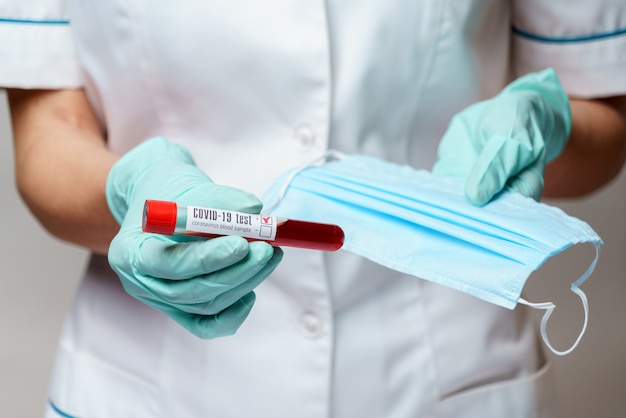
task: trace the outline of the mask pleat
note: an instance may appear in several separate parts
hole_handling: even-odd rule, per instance
[[[513,193],[504,193],[493,202],[479,209],[466,202],[462,185],[407,166],[399,166],[365,156],[349,156],[344,159],[305,169],[278,181],[266,196],[265,202],[280,202],[273,211],[274,215],[338,224],[346,231],[343,249],[367,258],[384,266],[454,288],[508,308],[515,307],[527,277],[551,256],[575,243],[600,240],[589,226],[559,210]]]
[[[290,187],[302,187],[308,190],[323,190],[322,198],[330,198],[351,206],[356,213],[361,207],[377,212],[379,216],[393,217],[407,229],[406,234],[415,229],[431,229],[440,234],[445,234],[451,239],[463,241],[469,245],[476,245],[516,261],[523,263],[531,261],[523,257],[524,253],[519,250],[520,246],[530,248],[540,252],[549,252],[549,248],[542,242],[508,229],[505,222],[497,222],[491,213],[480,216],[482,208],[475,208],[465,202],[463,197],[457,194],[443,193],[441,189],[433,190],[424,178],[425,182],[408,187],[390,183],[376,187],[369,183],[358,180],[342,178],[321,172],[309,177],[304,171],[301,178]],[[464,212],[454,210],[459,204],[463,206]],[[513,213],[508,213],[507,220]]]

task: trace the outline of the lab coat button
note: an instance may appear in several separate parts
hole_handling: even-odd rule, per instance
[[[297,126],[294,131],[294,136],[299,142],[303,149],[307,150],[311,148],[315,145],[316,141],[316,136],[314,131],[309,124],[304,123]]]
[[[318,338],[322,333],[322,322],[320,318],[314,312],[307,311],[302,314],[300,318],[300,328],[303,335],[308,338]]]

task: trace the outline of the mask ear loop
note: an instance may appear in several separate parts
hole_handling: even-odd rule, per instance
[[[599,257],[600,245],[595,243],[596,254],[594,259],[588,269],[581,277],[571,284],[570,288],[572,292],[578,295],[582,302],[584,310],[584,320],[582,328],[576,340],[569,349],[562,351],[556,350],[552,345],[547,335],[547,323],[553,312],[556,307],[554,303],[550,302],[538,303],[531,303],[522,298],[517,299],[519,302],[536,309],[545,309],[546,311],[542,318],[540,328],[542,338],[549,349],[556,355],[563,356],[571,353],[578,345],[586,331],[588,323],[589,311],[588,301],[585,293],[579,287],[591,274],[594,270]]]
[[[330,149],[326,151],[323,155],[308,163],[294,169],[287,175],[273,203],[267,207],[263,209],[263,214],[270,214],[280,203],[283,199],[289,186],[295,177],[301,172],[308,168],[321,166],[331,161],[344,159],[347,155],[339,151]]]

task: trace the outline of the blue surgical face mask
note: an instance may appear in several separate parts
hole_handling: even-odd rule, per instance
[[[486,206],[479,208],[466,203],[463,185],[449,179],[433,176],[430,172],[397,165],[366,156],[333,154],[333,157],[287,174],[278,180],[264,197],[268,213],[283,217],[338,224],[345,230],[345,242],[342,250],[349,251],[392,269],[456,289],[511,310],[519,303],[546,310],[541,326],[542,337],[552,351],[560,355],[571,353],[586,330],[588,306],[586,298],[579,286],[592,273],[602,240],[587,224],[566,214],[560,210],[514,193],[503,193]],[[584,275],[572,283],[571,288],[582,300],[585,310],[585,322],[578,338],[570,349],[558,352],[550,343],[546,333],[547,322],[556,305],[549,303],[530,303],[520,297],[528,277],[548,259],[575,244],[588,243],[596,245],[596,258]]]

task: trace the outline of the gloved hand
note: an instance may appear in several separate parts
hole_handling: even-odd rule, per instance
[[[225,236],[207,240],[188,237],[173,237],[142,232],[142,211],[146,199],[157,199],[175,201],[182,205],[194,205],[254,213],[258,213],[263,205],[255,196],[237,189],[215,184],[195,165],[191,156],[185,149],[162,138],[154,138],[143,143],[126,154],[114,165],[107,179],[106,195],[109,207],[121,228],[109,247],[108,261],[120,279],[124,288],[130,295],[167,315],[200,338],[213,338],[233,334],[247,317],[255,299],[253,291],[273,270],[282,258],[282,251],[263,242],[248,242],[239,236]]]
[[[546,164],[557,157],[562,151],[567,141],[571,126],[569,101],[552,68],[541,72],[525,75],[507,86],[494,98],[477,103],[458,113],[452,120],[439,145],[438,158],[432,170],[434,174],[453,177],[465,181],[465,193],[469,202],[478,206],[486,204],[492,197],[503,189],[515,191],[539,201],[543,187],[543,177]]]

